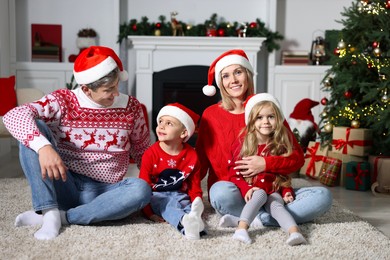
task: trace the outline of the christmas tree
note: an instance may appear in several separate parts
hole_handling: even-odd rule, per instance
[[[337,46],[333,51],[330,60],[331,67],[322,81],[324,90],[330,92],[329,99],[325,97],[320,101],[325,107],[321,115],[321,143],[326,144],[332,141],[332,127],[341,126],[372,129],[373,135],[373,149],[372,154],[379,155],[390,155],[390,100],[389,96],[390,84],[390,0],[364,0],[353,2],[351,7],[347,8],[341,13],[344,18],[340,22],[344,27],[340,32]]]

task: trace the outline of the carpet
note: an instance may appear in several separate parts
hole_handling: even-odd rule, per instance
[[[374,227],[334,201],[330,211],[313,222],[300,225],[301,231],[308,241],[307,245],[291,247],[284,243],[288,236],[279,228],[267,228],[250,229],[250,235],[253,241],[252,245],[245,245],[232,239],[234,228],[221,228],[217,226],[219,218],[206,201],[204,216],[208,229],[208,235],[200,240],[192,241],[186,239],[168,224],[156,224],[144,219],[138,212],[123,220],[90,226],[80,226],[74,225],[63,227],[60,234],[56,239],[48,241],[38,241],[32,236],[39,227],[14,227],[14,220],[18,213],[31,209],[30,192],[27,182],[24,178],[0,179],[0,208],[1,212],[0,221],[0,259],[217,259],[221,258],[226,259],[390,259],[390,240]],[[311,186],[309,182],[300,179],[293,179],[293,187]]]

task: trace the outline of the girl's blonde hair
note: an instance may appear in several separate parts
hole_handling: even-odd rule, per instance
[[[278,106],[271,101],[261,101],[254,105],[248,116],[248,123],[243,129],[240,134],[243,138],[242,147],[239,154],[239,158],[255,155],[258,153],[258,146],[257,131],[255,125],[258,115],[263,108],[270,106],[273,110],[275,114],[275,128],[273,132],[270,136],[263,151],[266,155],[289,156],[293,151],[292,137],[288,130],[284,124],[284,119]],[[291,187],[291,177],[287,175],[281,175],[278,174],[273,184],[275,192],[281,187]],[[254,182],[253,178],[246,178],[246,182],[250,183]]]
[[[234,110],[235,106],[235,105],[231,97],[228,93],[223,85],[222,80],[222,73],[221,73],[220,73],[218,77],[219,80],[218,85],[222,87],[220,87],[220,91],[222,99],[221,104],[222,108],[229,111]],[[254,88],[253,73],[249,70],[246,68],[242,66],[240,66],[240,68],[246,71],[247,77],[247,89],[244,95],[244,99],[242,100],[245,100],[250,96],[254,94]],[[221,72],[223,71],[223,69],[222,68]]]

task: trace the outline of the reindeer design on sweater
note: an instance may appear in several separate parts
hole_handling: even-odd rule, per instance
[[[94,144],[96,144],[99,148],[100,146],[100,144],[98,143],[96,143],[95,136],[96,138],[97,129],[94,130],[94,131],[90,133],[85,130],[83,130],[85,134],[90,136],[90,139],[85,141],[84,142],[81,148],[82,149],[84,150],[87,146]]]
[[[113,137],[114,138],[110,141],[106,142],[106,146],[105,144],[104,149],[106,152],[110,146],[117,146],[118,144],[118,138],[119,130],[115,131],[117,132],[112,133],[107,130],[106,130],[108,134],[109,135]]]

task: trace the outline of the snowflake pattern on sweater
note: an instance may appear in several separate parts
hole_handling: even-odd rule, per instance
[[[66,166],[72,171],[92,178],[100,182],[115,183],[121,180],[127,172],[130,155],[140,165],[141,157],[150,144],[149,134],[139,101],[131,96],[120,94],[110,108],[101,108],[93,104],[86,107],[80,105],[85,95],[80,89],[73,91],[65,89],[59,89],[37,101],[15,108],[7,113],[3,119],[7,128],[14,137],[24,145],[38,152],[41,147],[50,143],[38,129],[35,120],[41,118],[49,127],[57,144],[58,151]]]

